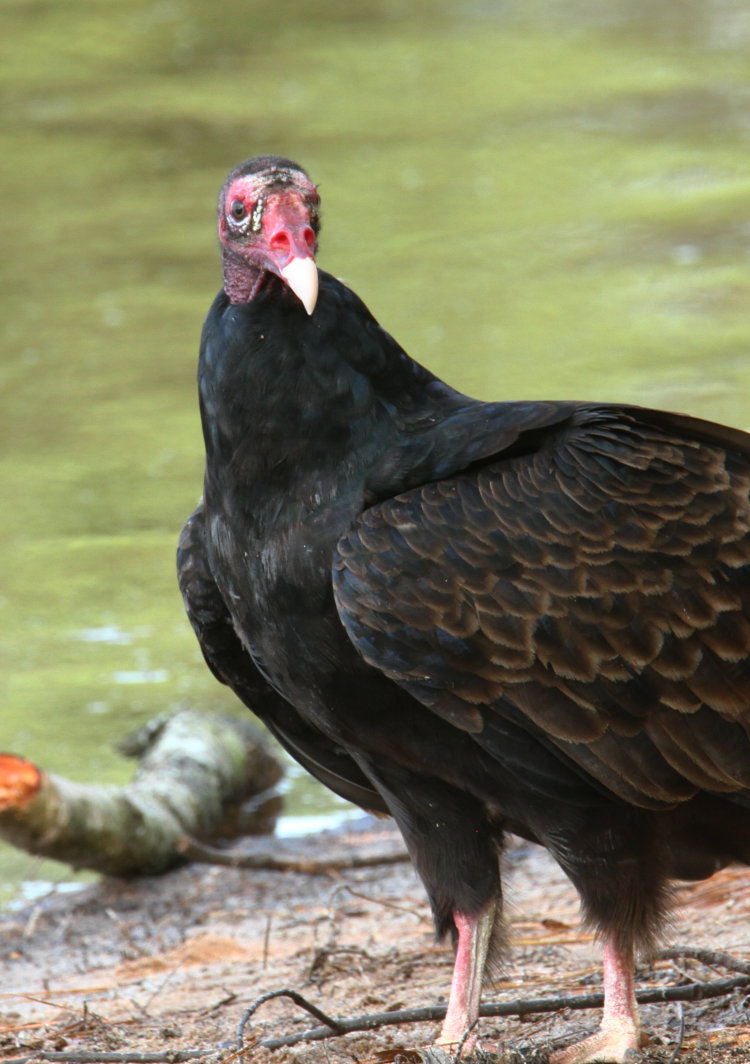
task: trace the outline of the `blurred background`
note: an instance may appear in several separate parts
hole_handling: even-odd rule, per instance
[[[227,170],[248,155],[274,151],[299,161],[319,184],[324,208],[320,264],[349,283],[413,356],[464,391],[486,398],[587,398],[659,405],[750,428],[750,0],[215,0],[1,0],[0,223],[2,234],[0,541],[0,748],[28,757],[49,770],[87,781],[126,782],[133,769],[111,749],[113,741],[154,714],[179,705],[225,710],[234,703],[207,671],[186,620],[174,578],[175,538],[201,492],[202,450],[194,381],[200,326],[220,282],[214,203]],[[70,872],[0,848],[0,905]],[[290,782],[289,814],[332,814],[343,805],[297,771]]]

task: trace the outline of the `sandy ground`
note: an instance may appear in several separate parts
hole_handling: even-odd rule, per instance
[[[102,882],[73,895],[52,895],[26,910],[0,916],[0,1062],[56,1051],[71,1059],[84,1053],[173,1053],[179,1050],[205,1050],[209,1061],[251,1060],[260,1064],[350,1064],[420,1059],[414,1051],[430,1043],[438,1023],[393,1027],[270,1051],[256,1043],[319,1025],[286,998],[261,1005],[244,1030],[245,1053],[236,1051],[237,1026],[251,1003],[267,992],[291,987],[331,1016],[348,1016],[445,1003],[453,962],[448,946],[435,944],[425,894],[407,862],[319,875],[189,865],[159,878]],[[487,1001],[591,992],[600,987],[599,946],[579,929],[577,895],[541,849],[522,843],[511,847],[504,872],[512,951],[504,975],[484,990]],[[641,1012],[649,1039],[642,1060],[675,1064],[700,1064],[750,1061],[750,991],[738,991],[720,1000],[684,1004],[682,1045],[677,1004],[648,1005]],[[726,951],[750,959],[750,870],[725,870],[706,883],[681,887],[670,942]],[[484,1044],[494,1044],[493,1060],[543,1063],[549,1050],[596,1027],[596,1012],[565,1010],[521,1019],[482,1019],[479,1033]],[[345,831],[296,840],[245,840],[245,847],[318,859],[357,853],[392,853],[402,846],[390,825],[365,819]],[[692,961],[660,961],[639,970],[639,986],[674,984],[689,978],[707,981],[733,974]]]

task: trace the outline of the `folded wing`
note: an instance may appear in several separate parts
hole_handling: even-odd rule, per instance
[[[372,506],[339,543],[334,568],[334,587],[341,620],[362,656],[501,760],[503,721],[519,723],[548,748],[552,745],[606,789],[634,804],[655,809],[690,797],[700,789],[737,794],[750,786],[750,461],[747,435],[691,419],[630,408],[580,406],[569,424],[542,433],[531,452],[506,455]]]

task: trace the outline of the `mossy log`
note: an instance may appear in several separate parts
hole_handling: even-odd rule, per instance
[[[159,874],[183,860],[185,837],[206,841],[273,831],[280,800],[268,802],[268,793],[284,773],[262,734],[251,724],[240,719],[207,716],[186,710],[154,719],[119,745],[121,752],[140,760],[133,782],[124,786],[90,785],[56,776],[13,754],[0,753],[0,837],[27,852],[110,875]],[[254,819],[244,816],[249,802],[250,806]]]

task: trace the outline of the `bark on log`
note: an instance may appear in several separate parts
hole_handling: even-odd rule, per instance
[[[211,717],[186,710],[156,718],[119,745],[122,752],[140,759],[134,781],[123,787],[82,784],[46,772],[21,757],[0,753],[0,837],[28,852],[111,875],[159,874],[185,859],[181,842],[187,836],[205,840],[273,830],[280,801],[270,811],[264,799],[285,771],[260,732],[251,724],[240,719]],[[256,796],[264,810],[252,833],[241,813],[250,797]]]

